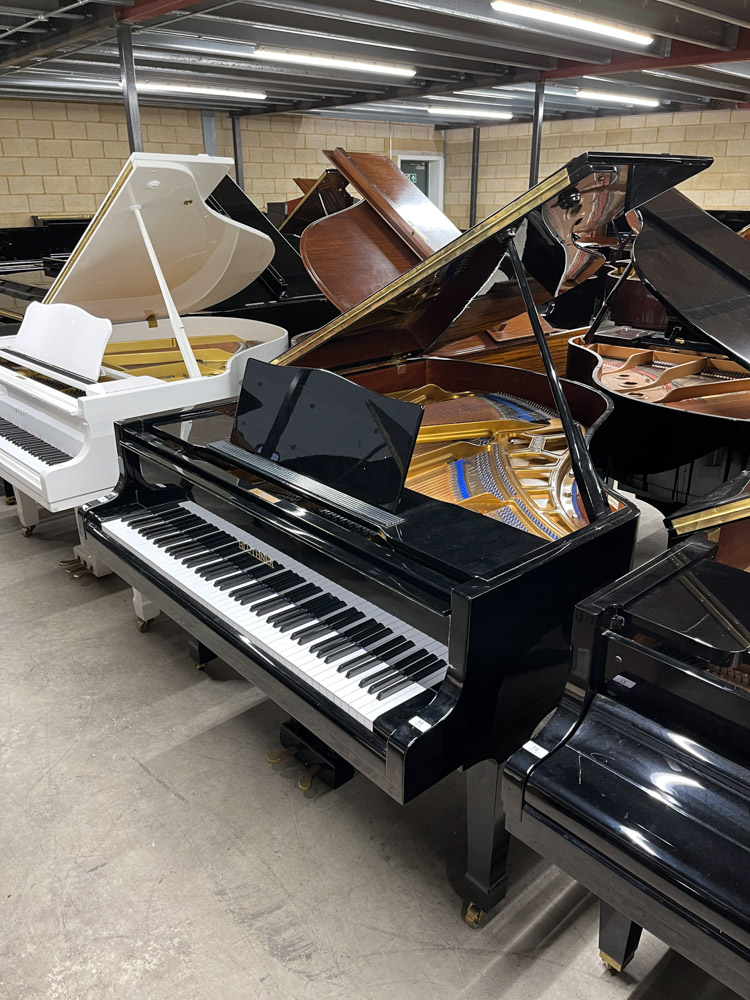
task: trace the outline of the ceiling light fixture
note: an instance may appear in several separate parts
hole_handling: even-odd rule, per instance
[[[136,88],[139,92],[158,93],[168,93],[193,94],[215,97],[228,97],[246,100],[266,100],[266,93],[262,91],[250,90],[239,90],[195,85],[162,83],[155,83],[143,81],[137,81]]]
[[[359,72],[410,78],[416,76],[416,67],[377,62],[352,58],[345,58],[271,48],[264,46],[258,46],[251,52],[247,53],[248,57],[263,60],[324,68],[348,70]]]
[[[658,107],[661,103],[658,99],[586,89],[581,89],[577,91],[575,96],[579,99],[594,103],[605,102],[609,102],[628,105],[634,105],[652,108]]]
[[[426,109],[430,114],[437,115],[445,118],[462,117],[470,118],[475,120],[490,119],[509,120],[513,118],[513,113],[506,111],[497,111],[479,107],[439,106],[431,105]]]
[[[506,0],[492,0],[491,7],[498,12],[514,15],[593,34],[645,47],[653,43],[654,37],[648,33],[634,31],[606,22],[567,13],[546,7],[513,2]]]

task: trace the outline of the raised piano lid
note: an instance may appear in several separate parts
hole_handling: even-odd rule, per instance
[[[688,326],[733,360],[750,369],[750,243],[702,210],[680,192],[672,190],[660,195],[641,209],[644,226],[635,240],[633,254],[636,271],[651,292]]]
[[[519,229],[518,242],[538,302],[546,301],[586,279],[604,259],[575,243],[621,214],[644,203],[709,166],[711,158],[592,152],[580,155],[527,192],[308,337],[298,342],[274,363],[294,363],[333,368],[427,353],[437,348],[445,332],[468,334],[487,329],[487,325],[519,314],[525,308],[516,282],[500,266],[505,253],[498,238],[507,230]]]
[[[349,152],[340,147],[333,150],[324,150],[324,154],[366,201],[421,259],[460,237],[460,231],[444,214],[406,175],[389,157],[380,154]]]
[[[233,165],[230,158],[133,153],[45,298],[44,304],[71,303],[97,316],[110,319],[114,324],[168,316],[168,311],[134,206],[140,206],[140,215],[178,314],[201,310],[234,294],[256,278],[271,262],[274,250],[270,237],[216,212],[205,202]]]

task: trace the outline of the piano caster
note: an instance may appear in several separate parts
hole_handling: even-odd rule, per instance
[[[9,506],[16,506],[16,500],[15,496],[4,496],[4,503]]]
[[[25,537],[29,537],[33,535],[36,525],[29,525],[22,528],[22,535]]]
[[[477,929],[486,921],[487,913],[476,904],[470,901],[465,907],[463,914],[463,919],[466,924],[473,929]]]
[[[204,670],[209,663],[216,658],[216,654],[206,646],[198,640],[190,638],[188,645],[188,651],[195,665],[198,670]]]
[[[639,944],[642,928],[608,904],[600,900],[599,943],[599,954],[606,967],[614,974],[621,973],[632,960]]]
[[[153,619],[137,619],[137,628],[140,633],[144,633],[150,630]]]

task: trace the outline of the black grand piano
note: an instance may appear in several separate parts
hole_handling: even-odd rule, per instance
[[[139,420],[118,427],[123,474],[116,493],[79,509],[79,521],[93,553],[132,586],[142,629],[162,610],[192,634],[199,661],[218,655],[290,713],[281,738],[334,785],[358,770],[400,802],[407,802],[460,766],[468,770],[468,917],[475,923],[505,895],[507,838],[502,823],[499,766],[559,701],[567,677],[571,614],[577,601],[630,568],[637,512],[597,479],[579,426],[594,440],[610,408],[602,393],[557,378],[534,305],[590,274],[592,254],[576,245],[607,221],[707,166],[707,160],[604,154],[581,155],[523,196],[296,345],[274,365],[249,363],[239,401]],[[457,320],[464,329],[481,329],[500,305],[516,314],[526,305],[548,374],[428,357]]]
[[[294,334],[322,325],[339,312],[319,290],[308,273],[298,252],[228,175],[220,182],[207,201],[211,209],[268,235],[274,243],[274,259],[262,274],[238,293],[205,311],[212,315],[230,315],[274,323]],[[0,320],[10,324],[20,322],[30,302],[43,300],[60,269],[85,229],[85,221],[63,225],[0,230]]]
[[[671,550],[580,604],[576,610],[573,640],[573,669],[562,704],[548,724],[508,760],[503,792],[508,828],[516,836],[601,897],[599,946],[603,960],[618,972],[632,959],[644,927],[743,997],[750,996],[750,564],[750,472],[745,472],[709,497],[684,509],[671,520]]]
[[[668,513],[704,495],[750,466],[750,243],[700,209],[685,196],[672,189],[641,208],[642,227],[633,244],[632,261],[638,277],[625,271],[609,302],[616,324],[601,325],[569,341],[567,376],[603,390],[614,403],[614,413],[592,447],[595,464],[604,476]],[[622,322],[629,312],[636,322]]]

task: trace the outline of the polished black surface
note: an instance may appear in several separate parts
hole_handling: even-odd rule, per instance
[[[633,256],[637,272],[652,293],[679,316],[687,326],[702,335],[708,345],[750,368],[750,244],[703,211],[684,195],[672,189],[641,208],[643,227],[634,244]]]
[[[245,369],[231,436],[232,443],[292,471],[313,477],[321,483],[371,504],[393,511],[397,509],[422,418],[422,407],[367,390],[337,375],[319,370],[275,366],[250,358]]]
[[[506,255],[503,239],[509,232],[519,230],[522,263],[531,281],[535,302],[541,304],[581,284],[604,263],[592,236],[616,217],[711,165],[708,158],[594,152],[578,155],[557,172],[560,186],[551,193],[546,181],[475,226],[371,296],[297,346],[289,361],[328,369],[435,351],[444,340],[482,331],[525,311],[522,294]]]
[[[505,771],[504,796],[511,832],[598,894],[603,899],[600,948],[614,963],[626,964],[637,944],[639,928],[645,927],[744,997],[750,958],[750,841],[747,836],[750,813],[750,575],[715,561],[716,545],[700,532],[677,543],[671,550],[578,606],[573,639],[573,669],[564,701],[547,726],[534,737],[536,752],[523,749],[511,757]]]
[[[206,310],[209,314],[227,314],[274,323],[283,327],[292,335],[316,328],[337,315],[338,311],[321,293],[308,273],[296,248],[238,186],[230,177],[225,177],[212,193],[208,201],[209,206],[232,219],[266,234],[274,242],[274,257],[268,268],[256,279],[238,293]]]

